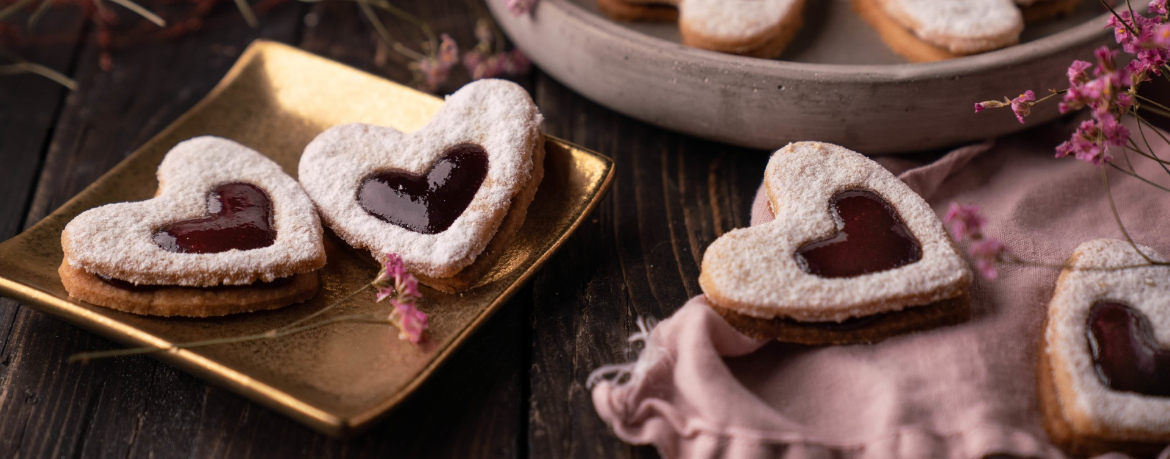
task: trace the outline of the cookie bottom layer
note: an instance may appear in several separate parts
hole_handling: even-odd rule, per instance
[[[1120,439],[1106,439],[1087,432],[1077,432],[1065,416],[1059,396],[1048,350],[1047,338],[1042,338],[1040,348],[1037,369],[1038,393],[1042,418],[1042,423],[1052,442],[1065,451],[1073,455],[1094,456],[1114,451],[1122,452],[1138,458],[1154,457],[1166,447],[1165,443],[1130,442]]]
[[[276,309],[285,306],[306,301],[316,294],[319,284],[318,271],[296,274],[289,283],[276,287],[258,287],[242,286],[223,289],[168,286],[149,291],[133,291],[116,287],[83,270],[72,267],[64,259],[58,271],[64,286],[71,297],[91,304],[134,314],[169,317],[213,317],[239,313]]]
[[[909,307],[900,311],[890,312],[854,319],[842,323],[828,322],[824,323],[802,322],[786,318],[762,319],[745,315],[713,305],[713,309],[731,325],[743,334],[759,339],[774,339],[778,341],[809,345],[830,345],[874,343],[903,333],[964,322],[970,318],[969,295],[965,294],[957,297],[940,301],[926,305]]]
[[[614,20],[628,22],[674,22],[678,20],[678,9],[670,5],[648,4],[634,3],[623,0],[597,0],[598,9],[605,15]]]
[[[730,54],[761,58],[775,58],[781,55],[802,27],[804,2],[800,1],[795,7],[795,11],[774,27],[770,28],[767,32],[734,40],[712,38],[703,36],[688,29],[680,24],[680,31],[684,44],[692,47]],[[613,20],[632,22],[643,21],[674,22],[679,19],[676,7],[668,5],[633,2],[625,0],[597,0],[598,9]]]
[[[921,39],[884,12],[876,0],[853,0],[852,5],[855,11],[859,15],[876,30],[884,43],[893,51],[911,62],[930,62],[950,59],[963,56],[962,54],[957,54]]]
[[[487,273],[495,266],[525,221],[528,209],[543,179],[545,170],[544,166],[545,154],[543,137],[537,141],[537,147],[533,153],[533,166],[532,177],[527,185],[518,192],[509,205],[508,211],[492,239],[471,265],[464,268],[451,277],[439,278],[417,275],[419,282],[437,290],[449,293],[464,291],[479,284]]]
[[[1021,8],[1021,13],[1026,24],[1029,24],[1069,14],[1080,4],[1082,0],[1043,0],[1026,7]]]

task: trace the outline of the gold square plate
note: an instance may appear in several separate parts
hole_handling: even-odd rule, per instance
[[[232,138],[272,158],[294,177],[303,147],[322,130],[340,123],[363,122],[413,131],[425,125],[443,104],[443,100],[285,45],[259,40],[251,45],[215,89],[201,102],[69,202],[24,233],[0,244],[0,293],[128,346],[165,345],[180,342],[257,333],[292,322],[344,296],[372,279],[378,270],[368,253],[355,252],[326,230],[327,264],[321,272],[321,291],[310,301],[278,310],[209,319],[153,318],[122,313],[70,299],[56,272],[63,256],[59,236],[65,224],[82,211],[107,203],[149,199],[158,187],[154,172],[167,151],[180,141],[203,134]],[[431,316],[427,338],[419,347],[398,339],[394,328],[364,324],[338,324],[279,339],[159,353],[158,358],[261,403],[328,434],[341,437],[369,426],[420,386],[437,367],[553,254],[598,202],[612,180],[612,160],[551,137],[546,142],[546,174],[521,230],[503,257],[478,285],[458,296],[424,288],[420,308]],[[388,304],[374,303],[372,291],[347,302],[335,314],[388,313]]]

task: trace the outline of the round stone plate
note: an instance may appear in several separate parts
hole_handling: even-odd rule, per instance
[[[1111,31],[1105,27],[1109,13],[1096,1],[1085,0],[1072,15],[1027,26],[1019,45],[978,55],[934,63],[910,64],[891,52],[869,25],[853,12],[849,0],[807,0],[803,27],[780,60],[749,58],[682,46],[675,23],[617,23],[598,13],[594,0],[540,0],[531,15],[514,16],[507,11],[506,0],[488,0],[489,7],[510,38],[544,71],[577,92],[612,109],[653,124],[692,135],[743,146],[772,150],[792,141],[812,140],[836,143],[867,154],[912,152],[1007,134],[1057,117],[1056,104],[1038,104],[1025,127],[1006,112],[973,114],[974,102],[1013,96],[1032,88],[1040,96],[1067,85],[1065,70],[1073,59],[1091,60],[1093,48],[1112,42]]]

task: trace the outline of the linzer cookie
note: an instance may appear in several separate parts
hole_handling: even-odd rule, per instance
[[[1095,455],[1111,451],[1123,451],[1141,457],[1153,457],[1170,442],[1170,266],[1152,266],[1126,241],[1101,239],[1083,243],[1077,248],[1059,279],[1049,307],[1038,367],[1039,392],[1045,428],[1054,442],[1073,454]],[[1140,247],[1143,253],[1159,262],[1167,260],[1150,248]]]
[[[727,53],[756,57],[770,58],[779,56],[801,27],[805,0],[597,0],[599,9],[613,19],[627,21],[673,21],[677,18],[683,42],[689,46]]]
[[[703,257],[700,286],[714,307],[729,323],[747,335],[806,344],[836,344],[874,342],[899,333],[967,320],[969,314],[967,290],[972,275],[933,211],[919,196],[881,166],[859,154],[835,145],[813,142],[792,143],[773,154],[765,171],[764,185],[775,220],[726,233],[710,245]]]
[[[199,137],[179,143],[166,156],[158,168],[159,191],[154,198],[143,201],[108,204],[81,213],[66,226],[61,236],[64,259],[58,271],[70,296],[100,306],[143,315],[203,317],[276,308],[309,299],[318,289],[317,271],[325,264],[322,229],[312,203],[296,181],[275,163],[247,147],[219,137]]]
[[[935,61],[984,52],[1017,44],[1024,24],[1020,10],[1012,0],[853,0],[855,10],[876,29],[883,40],[890,48],[910,61],[918,62]]]
[[[425,284],[447,292],[468,289],[492,267],[523,222],[543,174],[543,137],[538,128],[542,117],[526,92],[519,85],[501,80],[479,80],[454,93],[430,123],[417,132],[406,134],[392,128],[360,124],[337,125],[321,134],[306,147],[299,166],[299,178],[327,225],[352,247],[369,251],[377,258],[386,253],[399,253],[406,265]]]

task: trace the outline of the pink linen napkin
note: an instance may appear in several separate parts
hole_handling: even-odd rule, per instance
[[[995,282],[978,277],[971,290],[973,318],[964,324],[903,335],[872,345],[810,347],[750,339],[735,331],[707,306],[705,297],[699,295],[654,328],[631,338],[645,342],[637,362],[604,367],[591,378],[593,403],[600,417],[627,443],[652,444],[666,458],[762,458],[787,457],[904,458],[976,458],[1001,453],[1025,457],[1062,458],[1065,454],[1049,443],[1040,422],[1035,376],[1038,344],[1049,300],[1059,272],[1053,269],[1004,266]],[[1101,185],[1099,168],[1071,159],[1053,159],[1053,148],[1067,131],[1056,125],[1000,140],[997,145],[983,144],[960,148],[929,165],[904,171],[899,177],[919,193],[942,215],[951,201],[980,205],[990,222],[985,233],[1002,240],[1013,253],[1034,260],[1062,263],[1082,241],[1103,237],[1120,238]],[[1170,255],[1170,195],[1110,170],[1112,190],[1130,234],[1141,243]],[[773,219],[762,191],[753,204],[752,225]],[[1134,161],[1140,172],[1166,185],[1166,173],[1149,161]],[[1162,158],[1170,158],[1167,148],[1159,148]]]

